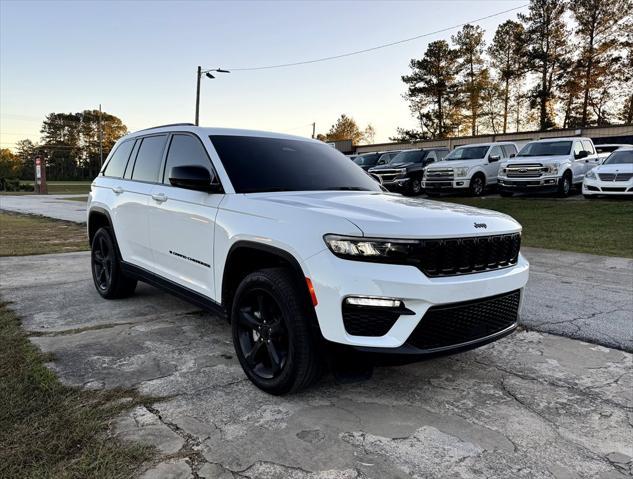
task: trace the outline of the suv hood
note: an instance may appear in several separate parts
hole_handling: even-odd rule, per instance
[[[521,231],[521,226],[512,218],[502,213],[455,204],[422,199],[404,197],[399,195],[374,192],[354,192],[338,191],[336,192],[320,192],[264,193],[248,195],[253,201],[261,202],[264,209],[272,203],[294,207],[301,210],[303,221],[310,222],[308,212],[312,212],[344,218],[356,225],[366,237],[421,238],[440,238],[481,236]],[[327,220],[323,224],[324,233],[339,233],[336,231],[328,231]]]
[[[371,168],[371,171],[389,170],[391,169],[404,168],[409,166],[413,164],[412,162],[400,162],[396,163],[389,163],[382,165],[376,166]]]
[[[571,155],[556,155],[554,156],[534,156],[516,157],[502,161],[508,165],[519,164],[524,164],[539,163],[544,165],[557,164],[563,162],[568,161]]]
[[[426,170],[442,169],[460,167],[470,167],[478,165],[484,163],[484,159],[473,159],[471,160],[455,160],[435,162],[430,165]]]

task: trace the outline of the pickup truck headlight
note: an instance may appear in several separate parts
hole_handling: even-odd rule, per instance
[[[419,240],[394,239],[385,239],[352,237],[329,234],[324,236],[324,240],[333,254],[344,259],[380,262],[402,262],[406,263],[415,248],[420,246]]]
[[[468,167],[456,167],[458,168],[454,168],[454,173],[455,177],[463,177],[467,176],[469,169]]]
[[[590,170],[586,175],[586,178],[591,179],[597,179],[596,172],[594,170]]]
[[[559,165],[557,164],[551,164],[544,167],[543,166],[543,171],[546,173],[555,175],[558,174],[558,169]]]

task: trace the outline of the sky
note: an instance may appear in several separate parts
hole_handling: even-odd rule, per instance
[[[193,1],[33,1],[0,0],[0,147],[9,149],[20,139],[38,140],[42,119],[49,112],[77,112],[98,107],[121,118],[131,131],[156,125],[194,120],[196,67],[232,69],[231,74],[217,74],[214,80],[203,78],[201,90],[200,125],[255,129],[311,136],[313,121],[317,132],[325,133],[342,113],[352,116],[362,129],[370,122],[376,130],[375,142],[383,142],[396,133],[397,126],[408,128],[417,126],[402,96],[406,88],[400,77],[409,73],[409,60],[422,57],[429,41],[449,39],[456,29],[379,50],[330,61],[277,69],[241,71],[237,69],[309,60],[359,50],[447,28],[526,4],[528,0],[362,1],[235,1],[231,2]],[[517,10],[479,22],[489,42],[497,25],[516,16]]]

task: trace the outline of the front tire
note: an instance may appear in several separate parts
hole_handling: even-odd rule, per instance
[[[409,183],[407,194],[411,196],[417,196],[421,194],[422,190],[421,183],[421,179],[418,177],[412,177]]]
[[[483,175],[479,174],[475,174],[470,182],[469,189],[470,195],[476,197],[480,196],[484,193],[485,187],[485,179]]]
[[[236,354],[246,375],[257,387],[270,394],[280,395],[301,390],[315,382],[320,376],[322,364],[318,350],[318,339],[311,329],[315,315],[302,290],[297,285],[297,281],[286,268],[270,268],[250,273],[240,284],[236,292],[231,313],[232,336]]]
[[[567,171],[559,182],[557,193],[559,197],[564,198],[569,196],[572,186],[572,177],[571,172]]]
[[[127,297],[133,294],[137,285],[137,281],[124,275],[121,268],[121,263],[113,236],[108,228],[102,227],[95,234],[93,238],[91,252],[91,268],[94,283],[98,293],[105,299],[115,299]]]

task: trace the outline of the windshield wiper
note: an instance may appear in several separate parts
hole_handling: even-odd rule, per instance
[[[362,187],[346,186],[337,186],[335,187],[331,187],[323,188],[323,190],[337,190],[356,191],[371,191],[366,188]]]

